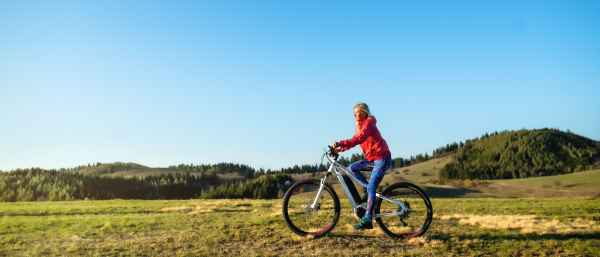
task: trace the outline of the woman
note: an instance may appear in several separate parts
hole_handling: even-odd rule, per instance
[[[354,116],[356,120],[356,134],[350,139],[337,142],[333,142],[332,146],[336,153],[348,150],[360,144],[364,154],[365,158],[350,165],[350,170],[353,176],[368,185],[365,195],[361,200],[361,203],[367,201],[367,206],[366,214],[359,223],[354,225],[353,228],[358,230],[369,229],[373,229],[372,220],[375,202],[376,202],[376,190],[386,172],[391,167],[391,154],[386,142],[382,137],[376,126],[376,120],[374,116],[371,116],[368,106],[364,103],[359,103],[354,108]],[[374,166],[369,182],[360,171],[367,170],[367,165]]]

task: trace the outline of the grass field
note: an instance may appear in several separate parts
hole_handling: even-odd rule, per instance
[[[592,170],[590,171],[586,171],[563,175],[541,177],[521,179],[503,180],[489,181],[491,182],[501,184],[507,184],[530,187],[553,189],[568,191],[577,191],[597,193],[600,188],[600,170]]]
[[[350,207],[343,201],[342,216],[336,228],[326,237],[317,239],[301,238],[292,233],[282,220],[280,200],[197,200],[163,201],[114,200],[108,201],[39,202],[0,203],[0,256],[38,256],[42,255],[99,256],[113,255],[141,256],[236,255],[252,256],[307,255],[367,255],[371,256],[410,255],[422,256],[449,255],[596,256],[600,255],[600,199],[594,198],[532,199],[508,199],[463,198],[459,199],[433,199],[434,220],[429,230],[424,236],[408,240],[395,240],[387,237],[376,227],[372,231],[356,232],[350,228],[356,221],[349,213]]]

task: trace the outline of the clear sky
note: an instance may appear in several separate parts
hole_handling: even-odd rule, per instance
[[[349,139],[354,133],[353,106],[361,101],[368,104],[394,157],[407,158],[448,144],[478,137],[487,132],[527,129],[556,128],[600,141],[600,1],[240,1],[0,1],[0,170],[7,171],[19,168],[68,168],[90,163],[133,162],[152,167],[165,167],[182,163],[205,164],[227,162],[274,170],[295,165],[320,163],[324,147],[336,140]],[[345,155],[361,152],[359,146]]]

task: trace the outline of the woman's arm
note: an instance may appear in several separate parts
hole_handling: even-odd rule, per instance
[[[354,147],[357,145],[362,143],[367,140],[370,135],[371,135],[374,128],[375,128],[375,124],[371,120],[367,120],[365,125],[363,125],[360,129],[352,138],[347,140],[343,140],[338,143],[341,151],[345,151]]]

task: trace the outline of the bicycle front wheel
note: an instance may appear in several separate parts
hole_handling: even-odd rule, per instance
[[[332,187],[326,183],[316,205],[315,202],[320,185],[320,180],[305,180],[297,183],[288,189],[283,199],[282,210],[285,221],[288,227],[295,233],[301,236],[307,236],[311,235],[315,237],[319,237],[323,236],[329,232],[335,227],[340,215],[340,204],[339,199]]]
[[[378,225],[388,236],[396,238],[410,238],[419,236],[426,232],[432,220],[433,211],[430,199],[422,189],[415,185],[410,183],[403,182],[391,185],[382,192],[382,195],[404,204],[408,210],[401,215],[376,218]],[[379,198],[374,213],[379,214],[402,212],[402,207],[395,203]]]

